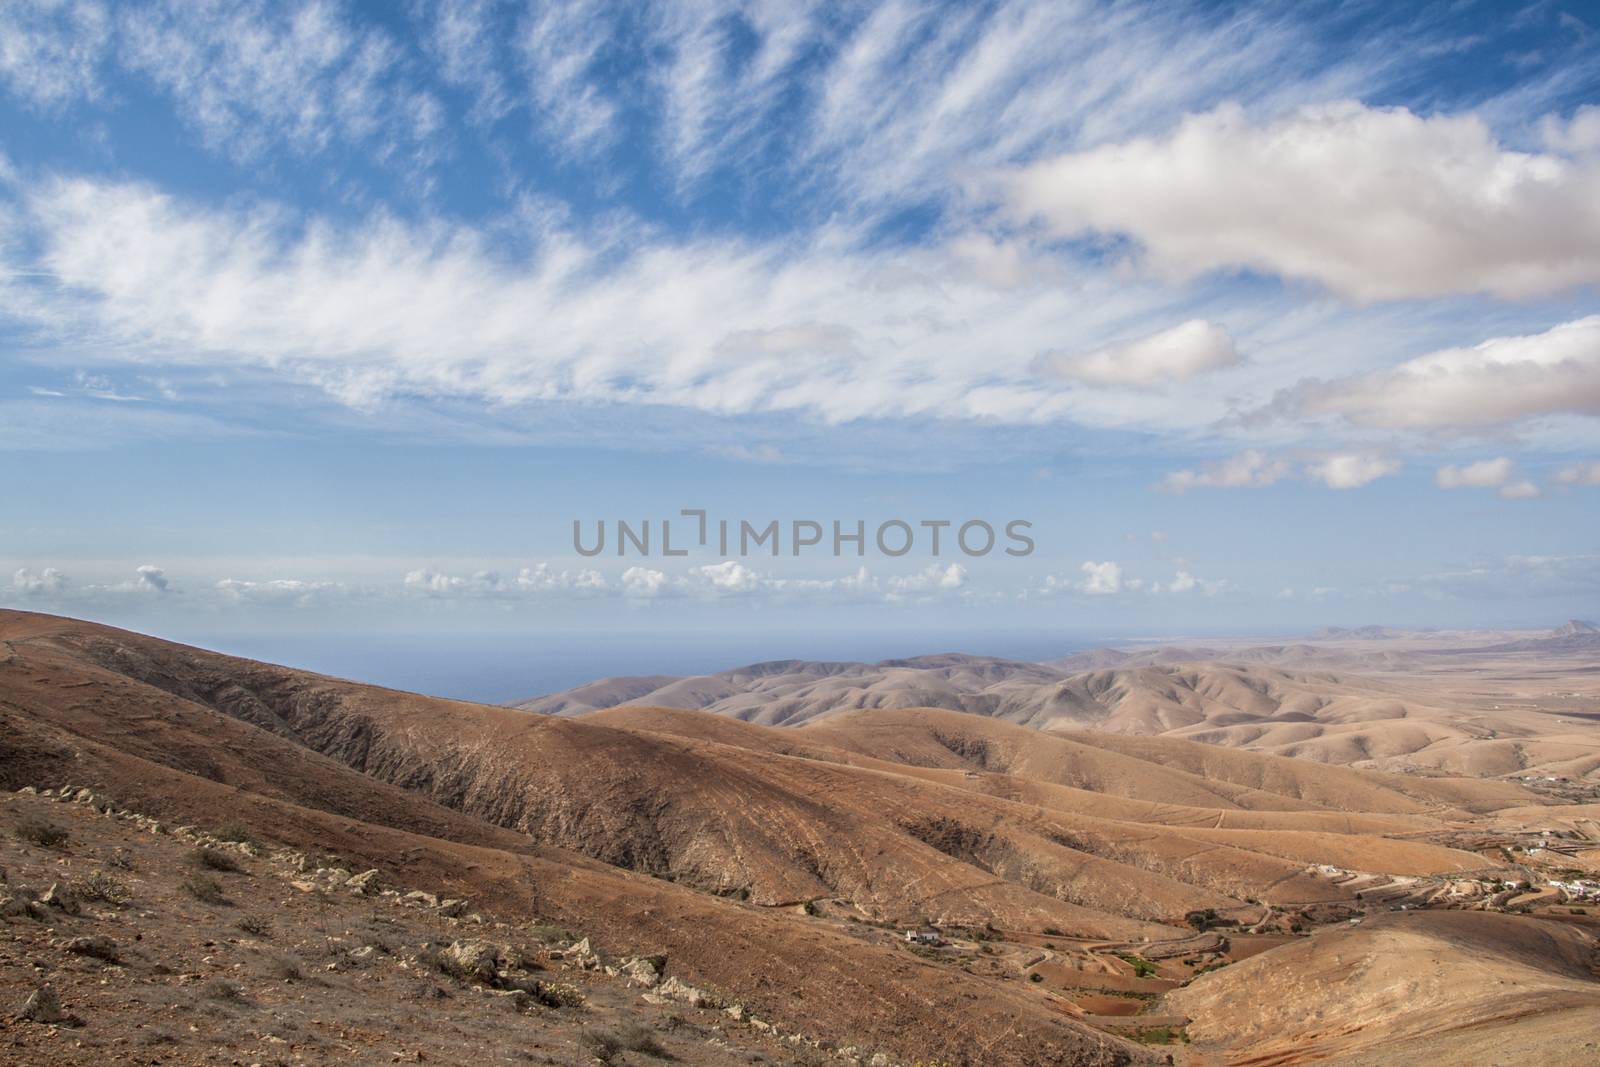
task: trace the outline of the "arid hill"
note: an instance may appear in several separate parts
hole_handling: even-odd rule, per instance
[[[546,714],[577,715],[610,707],[668,707],[703,710],[757,724],[793,726],[857,710],[938,707],[1046,730],[1080,730],[1171,737],[1312,761],[1403,773],[1471,777],[1551,775],[1600,780],[1600,715],[1591,710],[1600,690],[1592,665],[1600,651],[1600,635],[1577,621],[1544,633],[1445,631],[1416,634],[1371,627],[1330,631],[1296,643],[1101,649],[1040,664],[952,654],[874,663],[780,661],[687,678],[613,679],[516,705]]]
[[[238,823],[272,855],[332,853],[386,884],[459,899],[507,932],[531,923],[580,931],[613,970],[638,955],[665,955],[665,973],[713,1007],[741,1006],[715,1023],[760,1045],[750,1015],[822,1060],[1016,1065],[1158,1063],[1189,1038],[1223,1051],[1257,1039],[1231,1027],[1221,983],[1322,942],[1370,913],[1403,926],[1440,908],[1489,920],[1511,907],[1554,908],[1566,892],[1518,894],[1553,863],[1582,864],[1590,811],[1516,782],[1388,774],[1159,736],[1033,728],[988,715],[929,707],[841,710],[780,728],[694,710],[621,706],[573,717],[440,700],[219,655],[93,624],[0,611],[0,787],[87,786],[119,813],[207,829]],[[939,656],[888,667],[966,687],[1049,673],[1050,667]],[[783,663],[723,680],[759,690],[763,679],[844,677],[849,666]],[[1493,997],[1470,1002],[1482,1034],[1511,1025]],[[0,993],[25,994],[35,975],[0,958]],[[31,1021],[4,1033],[27,1050],[50,1047]],[[1443,939],[1442,964],[1480,952],[1479,941]],[[1582,921],[1560,927],[1577,952],[1594,940]],[[1296,1003],[1310,1013],[1322,987],[1311,983]],[[1329,995],[1333,1015],[1357,1009]],[[154,969],[134,979],[163,984]],[[930,931],[908,944],[905,929]]]

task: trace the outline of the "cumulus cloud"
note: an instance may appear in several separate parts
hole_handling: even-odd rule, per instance
[[[704,565],[691,569],[690,574],[703,580],[716,590],[735,593],[752,593],[761,587],[761,578],[752,570],[736,560],[727,560],[720,563]]]
[[[1564,323],[1540,334],[1491,338],[1472,347],[1442,349],[1405,362],[1387,370],[1345,380],[1301,386],[1291,398],[1291,405],[1306,413],[1339,415],[1356,424],[1387,428],[1466,430],[1484,428],[1536,417],[1561,414],[1600,415],[1600,314]]]
[[[1493,488],[1505,485],[1513,472],[1515,465],[1513,460],[1507,457],[1499,457],[1474,462],[1463,466],[1447,465],[1436,470],[1435,481],[1438,486],[1445,489],[1468,488]]]
[[[1239,362],[1233,339],[1223,326],[1201,319],[1193,319],[1167,330],[1132,340],[1119,342],[1085,353],[1050,352],[1043,354],[1034,362],[1035,371],[1042,376],[1079,381],[1095,385],[1149,388],[1184,381],[1206,372],[1234,365]]]
[[[1163,491],[1180,494],[1196,488],[1260,488],[1272,485],[1290,475],[1293,469],[1288,462],[1273,459],[1259,449],[1247,449],[1227,459],[1205,465],[1198,469],[1186,469],[1168,473],[1158,485]]]
[[[592,569],[558,570],[547,563],[521,568],[513,578],[504,578],[497,570],[483,569],[464,576],[452,575],[425,568],[406,572],[402,585],[405,591],[434,599],[454,598],[510,599],[551,594],[596,595],[609,592],[610,584],[600,572]]]
[[[625,596],[636,599],[654,599],[670,592],[673,584],[666,573],[660,570],[639,566],[633,566],[626,569],[621,576],[621,586]]]
[[[145,591],[157,594],[166,594],[170,588],[170,583],[163,568],[154,565],[146,564],[136,568],[136,576],[132,581],[132,588],[136,591]]]
[[[1222,579],[1215,580],[1199,578],[1185,570],[1178,570],[1171,581],[1163,585],[1158,582],[1152,584],[1151,589],[1152,593],[1163,593],[1179,595],[1187,594],[1197,590],[1209,597],[1216,595],[1229,587],[1230,583]]]
[[[1118,563],[1110,561],[1098,562],[1085,560],[1080,569],[1085,576],[1081,586],[1082,591],[1090,595],[1114,595],[1120,592],[1123,586],[1122,569]]]
[[[956,562],[945,565],[932,564],[923,570],[911,575],[896,576],[888,579],[888,589],[891,596],[914,596],[959,590],[966,585],[968,577],[967,569]]]
[[[1403,465],[1397,460],[1380,456],[1351,453],[1334,454],[1308,465],[1304,468],[1306,476],[1333,489],[1347,489],[1358,488],[1378,479],[1398,472]]]
[[[349,587],[340,582],[296,579],[251,580],[230,578],[217,581],[214,587],[224,600],[240,603],[271,605],[290,605],[303,608],[316,606],[329,599],[349,595]]]
[[[1591,486],[1600,485],[1600,462],[1589,462],[1566,466],[1557,473],[1556,480],[1559,484]]]
[[[49,597],[58,596],[67,591],[70,581],[66,574],[54,567],[46,567],[41,570],[35,570],[24,567],[16,570],[12,578],[11,591],[14,595],[33,597]]]
[[[1318,282],[1352,299],[1367,301],[1485,292],[1507,297],[1545,295],[1600,281],[1600,163],[1506,149],[1475,114],[1422,117],[1403,108],[1375,108],[1346,102],[1308,107],[1265,123],[1256,123],[1236,104],[1187,117],[1168,136],[1130,140],[1057,156],[1012,173],[1006,183],[1009,207],[1021,216],[1042,219],[1056,234],[1077,235],[1087,231],[1133,235],[1149,267],[1182,280],[1219,268],[1242,267]]]

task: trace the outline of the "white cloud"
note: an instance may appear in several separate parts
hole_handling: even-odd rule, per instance
[[[1473,429],[1555,414],[1600,415],[1600,314],[1558,325],[1540,334],[1493,338],[1471,347],[1443,349],[1405,362],[1393,368],[1360,377],[1305,386],[1298,390],[1292,402],[1305,413],[1339,415],[1357,424],[1388,428]]]
[[[1009,204],[1018,215],[1041,218],[1059,235],[1089,231],[1129,234],[1138,239],[1150,268],[1179,280],[1224,267],[1244,267],[1321,283],[1346,296],[1365,301],[1486,292],[1508,297],[1542,296],[1600,280],[1600,164],[1505,149],[1475,115],[1422,117],[1402,108],[1380,109],[1348,102],[1305,107],[1289,116],[1257,125],[1235,104],[1186,118],[1168,137],[1136,139],[1058,156],[1016,172],[1007,181]]]
[[[1091,391],[1040,381],[1029,369],[1032,356],[1069,330],[1092,341],[1165,304],[1171,295],[1089,274],[1070,288],[995,289],[975,277],[945,247],[861,249],[830,229],[802,242],[749,243],[711,238],[669,242],[634,234],[623,248],[546,224],[527,258],[505,257],[488,232],[443,224],[409,226],[378,216],[363,227],[342,228],[266,206],[222,211],[196,207],[142,186],[68,180],[43,182],[25,191],[30,240],[1,247],[0,306],[44,334],[91,342],[104,357],[164,364],[261,368],[368,409],[396,396],[471,398],[502,404],[566,401],[659,404],[711,413],[802,412],[831,421],[905,416],[963,418],[1027,424],[1077,417],[1093,423],[1202,424],[1225,409],[1173,398],[1155,406],[1102,404]]]
[[[577,3],[531,5],[518,39],[523,71],[538,120],[546,132],[569,152],[579,155],[592,154],[612,145],[619,135],[619,108],[592,75],[600,50],[612,28],[615,10],[596,0],[583,0]]]
[[[1085,576],[1082,586],[1082,591],[1091,595],[1114,595],[1120,592],[1123,584],[1121,567],[1118,563],[1110,561],[1098,562],[1085,560],[1080,569]]]
[[[223,579],[216,582],[214,588],[225,600],[253,604],[286,604],[303,608],[319,606],[330,599],[346,596],[350,593],[350,588],[341,582],[295,579],[249,580],[245,579]]]
[[[1467,568],[1425,576],[1415,583],[1426,589],[1462,598],[1504,598],[1593,596],[1600,593],[1600,555],[1551,556],[1547,555],[1512,555],[1505,558],[1478,562]]]
[[[691,569],[690,574],[704,580],[715,590],[733,593],[749,593],[761,588],[762,578],[753,571],[736,560],[727,560],[720,563],[704,565]]]
[[[1511,500],[1537,499],[1542,496],[1542,492],[1537,485],[1530,481],[1522,480],[1502,486],[1498,491],[1498,495],[1504,499]]]
[[[1342,452],[1305,466],[1305,475],[1333,489],[1349,489],[1361,487],[1377,479],[1398,472],[1402,466],[1401,462],[1386,457]]]
[[[1600,485],[1600,461],[1571,465],[1563,468],[1556,474],[1556,481],[1561,484],[1568,485],[1580,485],[1589,486]]]
[[[888,588],[891,596],[913,596],[955,591],[966,585],[968,577],[967,569],[956,562],[945,565],[931,564],[920,572],[910,575],[892,577],[888,581]]]
[[[1514,470],[1514,461],[1506,456],[1478,461],[1464,466],[1447,465],[1438,469],[1435,476],[1436,485],[1445,489],[1468,488],[1495,488],[1505,485]]]
[[[110,35],[111,19],[103,4],[69,0],[33,0],[29,2],[0,4],[0,80],[14,93],[38,106],[55,107],[77,98],[98,96],[100,89],[98,69],[104,58]]]
[[[1201,319],[1192,319],[1172,328],[1133,340],[1119,342],[1085,353],[1048,352],[1041,355],[1034,363],[1035,371],[1043,376],[1080,381],[1095,385],[1150,388],[1187,380],[1203,373],[1237,364],[1239,360],[1232,337],[1223,326]]]
[[[1259,449],[1247,449],[1225,460],[1208,464],[1197,470],[1187,469],[1172,472],[1166,475],[1158,487],[1166,492],[1181,493],[1198,488],[1260,488],[1272,485],[1291,474],[1291,467],[1287,462],[1273,459]]]
[[[13,575],[11,589],[13,595],[33,597],[55,597],[67,591],[70,581],[66,574],[54,567],[47,567],[37,571],[24,567],[16,570]]]
[[[154,565],[146,564],[136,568],[136,576],[132,581],[132,588],[136,591],[149,592],[157,594],[166,594],[170,588],[170,583],[163,568]]]
[[[179,114],[214,148],[249,160],[279,143],[301,153],[316,153],[337,140],[376,142],[380,155],[434,134],[419,103],[430,97],[401,79],[402,50],[384,30],[350,19],[334,4],[311,0],[294,7],[270,5],[195,5],[178,0],[123,9],[118,54],[120,61],[170,95]]]
[[[652,599],[667,594],[671,589],[671,583],[666,573],[656,569],[639,566],[632,566],[625,570],[621,577],[621,584],[624,595],[630,598],[641,599]]]

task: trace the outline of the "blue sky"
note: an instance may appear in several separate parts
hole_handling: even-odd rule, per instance
[[[916,633],[980,647],[1002,633],[1110,636],[1304,629],[1328,623],[1537,625],[1600,611],[1600,298],[1600,12],[1588,3],[1210,5],[1031,2],[972,4],[22,3],[0,5],[0,446],[8,471],[0,524],[0,602],[181,634],[767,633],[773,655],[841,630],[877,650]],[[1030,557],[908,556],[584,559],[571,550],[572,520],[668,518],[689,506],[738,520],[1029,519],[1038,548]]]

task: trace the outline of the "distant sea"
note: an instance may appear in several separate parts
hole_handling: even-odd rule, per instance
[[[953,651],[1029,660],[1049,659],[1118,640],[1103,636],[1028,633],[899,631],[862,633],[841,632],[645,633],[610,632],[443,634],[207,634],[201,639],[173,635],[216,651],[296,667],[361,682],[456,699],[500,703],[545,694],[613,675],[704,674],[761,661],[783,659],[874,661]]]

